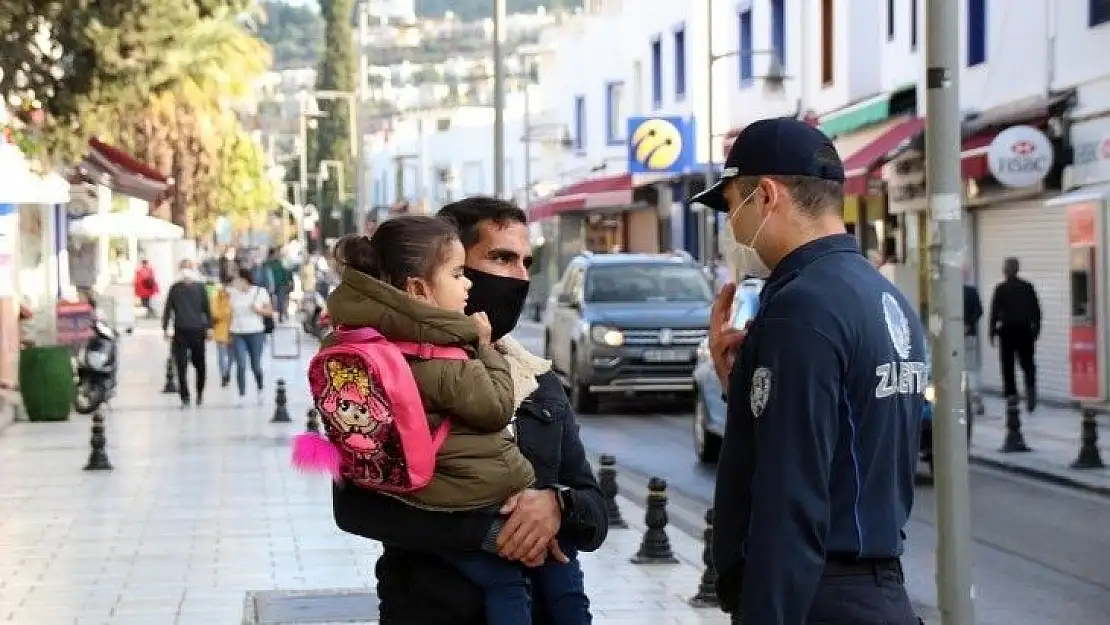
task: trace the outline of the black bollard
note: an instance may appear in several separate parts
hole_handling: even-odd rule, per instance
[[[306,432],[320,433],[320,424],[317,410],[314,408],[309,408],[306,414],[307,418],[306,423]]]
[[[600,489],[603,494],[608,521],[609,528],[623,529],[628,527],[627,523],[623,520],[619,506],[616,500],[618,492],[618,487],[616,479],[617,471],[615,467],[616,461],[615,456],[604,454],[599,457],[598,481]]]
[[[689,600],[688,604],[695,608],[719,607],[719,603],[716,586],[718,577],[712,557],[712,546],[714,530],[714,508],[709,508],[705,514],[706,527],[703,533],[704,546],[702,557],[705,569],[699,583],[696,595]]]
[[[668,517],[666,507],[668,502],[666,481],[656,476],[649,479],[645,513],[645,522],[646,528],[639,551],[630,561],[635,564],[674,564],[679,562],[673,552],[665,529],[668,523]]]
[[[1032,451],[1026,443],[1021,430],[1020,403],[1020,399],[1017,395],[1006,397],[1006,435],[1002,446],[999,451],[1005,453],[1028,452]]]
[[[104,419],[101,411],[97,410],[93,415],[91,421],[90,454],[84,470],[89,471],[95,471],[112,470],[113,467],[106,453],[106,440],[104,423]]]
[[[178,389],[176,383],[176,379],[174,363],[172,356],[168,356],[166,361],[165,372],[165,381],[164,386],[161,392],[166,394],[173,393],[177,393]]]
[[[1082,413],[1080,447],[1076,460],[1069,466],[1073,469],[1096,469],[1105,468],[1098,445],[1098,434],[1097,411],[1091,408],[1083,408]]]
[[[275,409],[270,423],[291,423],[292,421],[287,406],[287,398],[286,383],[284,379],[279,378],[276,382],[275,401]]]

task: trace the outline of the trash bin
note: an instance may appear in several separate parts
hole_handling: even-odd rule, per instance
[[[46,346],[21,349],[19,361],[19,384],[24,410],[29,421],[67,421],[75,398],[75,382],[70,348],[66,346]]]

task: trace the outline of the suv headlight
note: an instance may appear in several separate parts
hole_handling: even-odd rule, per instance
[[[624,336],[621,331],[610,327],[598,325],[591,328],[590,334],[591,338],[595,343],[612,347],[620,347],[624,342]]]
[[[925,389],[924,396],[927,402],[933,403],[935,400],[935,388],[933,384],[929,384]]]

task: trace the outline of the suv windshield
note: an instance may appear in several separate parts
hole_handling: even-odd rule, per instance
[[[584,301],[597,303],[662,302],[710,302],[713,296],[707,280],[698,268],[686,265],[644,264],[623,265],[604,265],[592,267],[587,272],[584,293]]]

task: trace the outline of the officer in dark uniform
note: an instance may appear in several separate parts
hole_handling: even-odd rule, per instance
[[[842,217],[844,170],[831,141],[816,128],[786,117],[752,123],[738,136],[728,155],[720,182],[692,199],[727,214],[737,248],[729,251],[741,274],[767,275],[758,314],[745,331],[728,328],[735,285],[724,288],[714,307],[709,346],[728,401],[727,427],[717,473],[714,553],[721,604],[737,621],[752,625],[855,624],[914,625],[918,623],[902,583],[903,528],[910,515],[927,376],[924,333],[911,305],[861,253],[856,239],[847,233]]]

